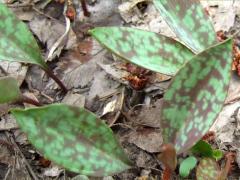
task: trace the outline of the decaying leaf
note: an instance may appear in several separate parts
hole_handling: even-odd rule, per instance
[[[216,36],[215,32],[210,20],[206,15],[204,10],[202,6],[198,0],[188,0],[187,2],[180,0],[153,0],[156,7],[160,12],[162,17],[163,17],[170,27],[176,34],[177,36],[184,44],[195,52],[198,53],[215,44],[218,42]]]
[[[218,176],[220,172],[218,165],[214,159],[209,158],[205,158],[201,160],[197,168],[196,174],[197,180],[216,180],[216,179]]]
[[[173,75],[187,62],[192,58],[194,54],[182,44],[172,39],[162,35],[155,33],[132,28],[124,27],[100,27],[98,28],[93,28],[90,32],[100,43],[111,51],[118,56],[130,62],[150,70],[169,75]]]
[[[55,104],[39,108],[32,108],[24,110],[18,109],[11,110],[22,130],[27,133],[29,140],[38,150],[42,152],[45,157],[70,170],[81,174],[93,176],[104,176],[122,171],[130,168],[130,162],[119,145],[110,128],[92,113],[82,108],[73,107],[62,104]]]
[[[231,52],[232,46],[232,40],[229,39],[224,42],[210,48],[196,56],[179,71],[172,81],[167,91],[164,96],[164,100],[161,119],[161,126],[163,129],[163,134],[164,142],[174,144],[178,154],[187,150],[203,136],[210,128],[223,106],[227,93],[228,87],[230,80],[230,74],[232,58]]]
[[[42,67],[47,69],[47,66],[42,57],[38,46],[33,36],[24,23],[17,19],[17,18],[4,4],[0,2],[0,20],[1,18],[0,25],[0,61],[4,60],[9,61],[16,61],[20,62],[36,64]]]
[[[1,77],[0,80],[0,104],[8,103],[10,102],[14,102],[21,99],[21,94],[20,89],[19,89],[17,80],[11,77]]]

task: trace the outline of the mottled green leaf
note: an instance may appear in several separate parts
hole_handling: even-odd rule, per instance
[[[205,141],[201,140],[197,142],[191,149],[192,153],[206,157],[212,157],[213,150],[210,144]]]
[[[198,53],[213,45],[217,43],[217,40],[215,32],[211,22],[207,15],[206,15],[202,6],[199,0],[184,0],[186,1],[180,0],[153,0],[156,7],[160,12],[162,17],[163,17],[170,27],[176,34],[179,39],[191,49],[195,52]]]
[[[182,161],[180,165],[179,172],[182,177],[188,177],[191,170],[195,168],[193,167],[195,167],[197,163],[197,159],[193,156],[191,156],[187,158]]]
[[[223,106],[227,93],[230,80],[230,74],[232,59],[232,40],[230,39],[210,48],[196,56],[191,60],[181,69],[179,71],[173,79],[167,91],[164,96],[163,106],[161,116],[161,125],[163,129],[163,134],[164,142],[174,144],[178,154],[187,150],[195,144],[210,128]]]
[[[0,25],[0,61],[6,60],[7,61],[16,61],[20,62],[36,64],[39,65],[44,68],[48,68],[44,61],[42,57],[38,46],[33,36],[24,23],[17,19],[17,17],[2,3],[0,3],[0,20],[1,18]]]
[[[115,54],[123,59],[140,66],[153,71],[169,75],[173,75],[187,62],[192,58],[194,54],[190,50],[180,43],[172,39],[156,33],[141,30],[132,28],[122,27],[99,27],[91,30],[90,32],[100,43],[111,51]]]
[[[14,102],[21,99],[21,93],[18,86],[17,80],[11,77],[1,77],[0,80],[0,104]]]
[[[209,158],[205,158],[201,160],[197,168],[196,174],[197,180],[216,180],[220,172],[218,165],[214,159]]]
[[[26,110],[14,109],[12,112],[22,130],[27,133],[29,141],[47,158],[60,165],[74,172],[85,175],[96,176],[105,176],[111,174],[117,173],[130,168],[130,163],[124,152],[118,143],[111,130],[103,121],[99,119],[92,113],[82,108],[73,107],[62,104],[55,104],[39,108],[31,108]]]

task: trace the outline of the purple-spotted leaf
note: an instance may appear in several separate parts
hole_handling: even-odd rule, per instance
[[[195,52],[198,53],[213,45],[217,43],[216,35],[214,29],[210,20],[206,14],[199,0],[188,0],[182,1],[184,0],[153,0],[156,7],[160,12],[162,17],[163,17],[170,27],[177,36],[184,44]]]
[[[230,74],[232,59],[232,40],[230,39],[210,48],[196,56],[191,60],[181,69],[179,71],[173,79],[169,87],[164,96],[164,100],[161,115],[161,126],[163,129],[163,137],[166,144],[170,143],[174,144],[178,154],[187,150],[195,144],[210,128],[223,106],[228,91],[228,87],[230,80]]]
[[[201,160],[197,168],[196,174],[197,180],[216,180],[220,173],[220,169],[218,165],[214,159],[209,158],[205,158]]]
[[[43,107],[26,109],[28,110],[15,109],[11,111],[23,131],[27,133],[29,141],[47,158],[60,165],[74,172],[85,175],[96,176],[104,176],[114,174],[130,168],[130,163],[123,150],[118,143],[111,130],[103,121],[99,119],[92,113],[82,108],[74,107],[61,104],[54,104]]]
[[[0,104],[1,104],[7,103],[14,102],[21,99],[21,93],[19,89],[17,80],[11,77],[1,77],[0,80]]]
[[[17,19],[17,18],[4,4],[0,2],[0,20],[1,18],[0,25],[0,61],[6,60],[7,61],[14,61],[26,63],[30,63],[39,65],[47,70],[47,66],[42,57],[38,46],[33,36],[24,23]]]
[[[133,28],[123,27],[99,27],[91,30],[90,29],[90,33],[104,46],[118,56],[127,61],[153,71],[169,75],[173,75],[187,62],[192,58],[194,54],[190,50],[180,43],[168,37],[152,32],[145,31]]]

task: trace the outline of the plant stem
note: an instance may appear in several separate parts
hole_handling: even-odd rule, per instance
[[[171,179],[171,175],[172,173],[170,168],[166,167],[163,172],[162,179],[165,180],[170,180]]]
[[[37,106],[42,106],[42,104],[35,100],[26,96],[22,95],[21,100],[22,102],[30,104]]]
[[[47,67],[48,68],[43,68],[43,69],[48,75],[50,77],[55,81],[64,92],[65,93],[69,92],[68,91],[68,90],[61,80],[52,72],[52,70]]]
[[[84,16],[89,17],[90,15],[90,13],[87,8],[86,1],[84,0],[80,0],[81,4],[83,10]]]
[[[232,164],[233,164],[236,157],[236,156],[235,154],[230,152],[231,153],[229,153],[225,155],[226,161],[225,166],[221,171],[219,177],[218,176],[217,180],[222,180],[227,179],[227,177],[229,173],[232,168]]]

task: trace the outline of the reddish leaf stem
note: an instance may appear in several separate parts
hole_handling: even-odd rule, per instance
[[[170,180],[171,178],[171,176],[172,172],[170,168],[166,167],[163,172],[162,179],[165,180]]]
[[[83,10],[84,16],[89,17],[91,13],[89,12],[87,8],[86,1],[84,0],[80,0],[81,4]]]
[[[227,179],[227,177],[232,168],[232,166],[235,160],[236,155],[235,154],[230,152],[231,153],[229,153],[225,155],[226,161],[225,167],[221,170],[220,174],[217,180],[223,180]]]
[[[48,75],[50,77],[55,81],[64,92],[65,93],[69,92],[68,91],[68,90],[61,80],[53,73],[51,69],[47,68],[43,68],[43,69]]]

